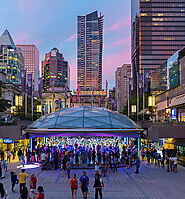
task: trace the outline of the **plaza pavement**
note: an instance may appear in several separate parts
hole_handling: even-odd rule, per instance
[[[108,177],[103,178],[104,186],[104,192],[103,190],[104,199],[153,199],[185,199],[185,168],[178,165],[178,173],[171,172],[167,173],[166,168],[160,168],[152,164],[148,165],[142,162],[140,170],[140,174],[136,175],[134,172],[135,170],[134,166],[131,171],[131,175],[126,174],[125,168],[119,168],[117,173],[108,174]],[[65,177],[61,177],[61,170],[41,171],[40,167],[35,169],[27,169],[26,172],[28,174],[34,173],[38,180],[37,185],[42,185],[44,188],[46,196],[45,199],[57,199],[61,198],[66,199],[71,199],[71,193],[69,185],[69,180]],[[8,199],[19,199],[19,185],[15,186],[16,193],[12,193],[10,189],[10,171],[13,170],[18,174],[21,169],[16,169],[19,163],[11,163],[8,167],[8,171],[5,179],[0,179],[8,193]],[[89,199],[94,199],[93,180],[94,170],[87,170],[87,174],[90,178],[90,192],[88,195]],[[76,173],[78,179],[81,175],[83,170],[79,170],[71,170],[71,174]],[[83,198],[80,190],[78,190],[77,197],[79,199]]]

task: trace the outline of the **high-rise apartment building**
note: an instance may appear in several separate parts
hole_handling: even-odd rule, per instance
[[[131,0],[132,14],[132,62],[133,72],[137,70],[140,74],[144,70],[148,70],[152,73],[154,71],[162,64],[173,54],[178,50],[183,48],[185,45],[185,33],[184,29],[185,23],[185,4],[184,0]],[[135,52],[139,53],[139,60],[136,56]],[[139,44],[135,46],[134,42]]]
[[[31,74],[32,73],[34,88],[35,91],[38,90],[38,86],[39,70],[39,52],[36,46],[34,45],[19,45],[21,44],[15,46],[18,48],[20,48],[22,53],[24,57],[24,67],[27,73],[27,74]]]
[[[43,84],[42,82],[43,90],[47,91],[49,88],[50,86],[51,88],[54,80],[54,86],[61,87],[65,87],[65,83],[67,82],[69,89],[69,75],[70,77],[69,71],[69,67],[68,62],[64,60],[63,54],[61,54],[57,48],[53,48],[50,52],[45,54],[45,59],[46,60],[42,61],[42,78]]]
[[[8,30],[5,30],[1,37],[0,38],[0,71],[6,74],[6,82],[14,83],[16,82],[20,83],[21,81],[21,70],[25,69],[24,68],[24,58],[23,56],[20,48],[16,47],[14,42]]]
[[[123,64],[123,66],[122,67],[118,67],[115,73],[115,99],[117,103],[117,111],[122,112],[126,103],[128,99],[129,91],[129,79],[131,76],[131,65],[129,64]]]
[[[103,38],[103,16],[96,11],[84,16],[78,16],[77,21],[78,21],[77,34],[78,38],[77,39],[77,62],[78,66],[77,73],[77,83],[79,86],[80,90],[101,90],[102,88],[102,60]]]

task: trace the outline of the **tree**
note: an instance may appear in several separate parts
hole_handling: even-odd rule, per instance
[[[4,112],[11,107],[11,103],[10,100],[2,99],[2,88],[6,89],[6,87],[4,86],[2,81],[0,81],[0,112]]]
[[[130,111],[129,109],[130,114],[130,118],[134,120],[135,121],[137,120],[137,116],[136,113],[132,114],[131,111],[131,106],[133,105],[137,105],[137,97],[136,93],[132,93],[131,97],[129,101],[130,107],[129,105]],[[139,113],[142,109],[143,111],[143,96],[139,96]],[[125,105],[122,113],[125,115],[128,115],[128,100]],[[148,107],[148,95],[149,97],[148,93],[145,93],[145,108]],[[139,120],[142,120],[143,116],[143,114],[139,114],[138,117]],[[147,114],[144,115],[144,116],[147,121],[148,119],[149,118]]]

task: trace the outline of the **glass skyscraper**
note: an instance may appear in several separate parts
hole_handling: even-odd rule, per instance
[[[85,16],[78,16],[77,20],[78,22],[77,32],[78,38],[77,43],[78,41],[77,48],[78,46],[77,57],[78,68],[77,75],[77,83],[79,86],[80,90],[101,90],[102,88],[102,60],[103,38],[103,16],[96,11],[95,12],[88,14]]]
[[[138,0],[140,6],[136,5],[136,0],[132,0],[132,12],[136,12],[132,14],[132,35],[135,35],[135,39],[137,38],[138,45],[132,45],[132,62],[133,70],[137,71],[141,74],[143,70],[149,70],[151,74],[154,71],[168,59],[172,55],[178,50],[182,49],[185,45],[185,1],[183,0]],[[137,34],[134,34],[133,31],[137,31],[137,28],[133,28],[133,23],[138,24],[139,26],[139,30]],[[139,59],[134,59],[136,51],[139,53]],[[135,41],[133,37],[131,42]],[[135,20],[133,17],[135,14]]]
[[[6,29],[0,38],[0,71],[6,74],[6,82],[19,83],[21,82],[21,70],[25,69],[24,68],[24,58],[20,48],[16,47],[14,42],[8,30]]]

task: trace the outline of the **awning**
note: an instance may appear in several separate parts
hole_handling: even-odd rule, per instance
[[[17,125],[1,126],[0,127],[0,138],[9,138],[13,140],[17,140],[21,139],[22,128],[24,127],[24,128],[33,122],[25,120],[19,120],[17,123]]]
[[[175,139],[170,143],[178,146],[184,146],[185,148],[185,139],[181,138],[183,139],[179,138],[177,138]]]
[[[185,104],[185,96],[180,97],[176,98],[174,102],[169,106],[172,107],[173,107]]]

